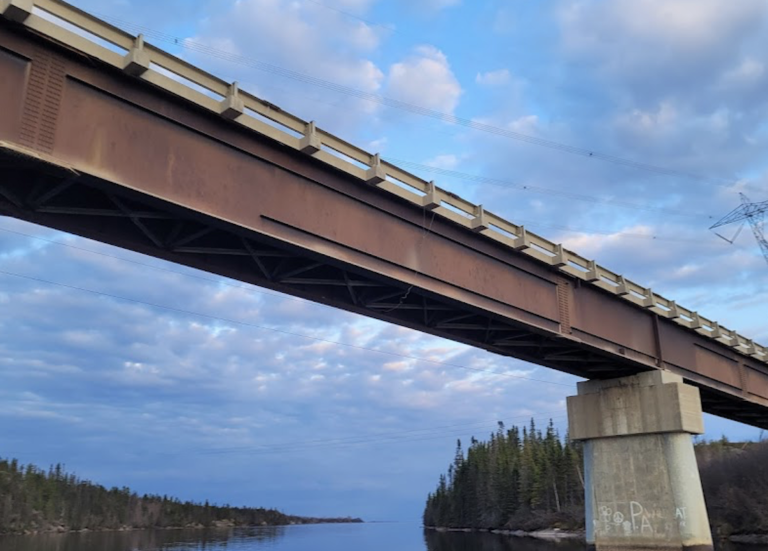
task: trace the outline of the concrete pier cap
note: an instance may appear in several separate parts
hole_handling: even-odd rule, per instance
[[[578,395],[567,398],[570,438],[584,444],[585,496],[587,543],[599,551],[620,550],[680,550],[703,551],[712,549],[712,539],[691,435],[703,433],[702,407],[698,389],[684,383],[682,377],[666,371],[654,371],[617,379],[595,380],[578,383]]]

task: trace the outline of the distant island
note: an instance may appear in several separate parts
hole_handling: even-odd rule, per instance
[[[502,422],[486,442],[472,439],[466,452],[459,441],[447,474],[441,475],[436,490],[429,495],[423,515],[424,527],[438,529],[478,529],[525,533],[554,530],[579,532],[584,530],[584,503],[583,458],[580,444],[561,439],[551,421],[542,433],[532,420],[528,427],[506,429]],[[747,542],[768,541],[768,442],[754,443],[731,443],[725,437],[717,441],[696,443],[695,448],[712,530],[715,537]]]
[[[126,487],[109,489],[66,472],[61,465],[55,465],[46,471],[32,465],[20,465],[16,459],[0,459],[0,534],[22,534],[95,530],[127,530],[131,529],[253,526],[364,522],[358,518],[319,518],[288,515],[274,509],[222,506],[180,500],[166,496],[148,495],[139,496]]]

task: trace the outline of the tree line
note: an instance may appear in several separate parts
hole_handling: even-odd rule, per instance
[[[486,442],[472,438],[468,449],[464,450],[460,439],[446,474],[440,475],[436,490],[428,495],[423,515],[424,526],[431,527],[522,530],[527,531],[551,528],[579,530],[584,528],[584,496],[583,457],[580,444],[561,438],[551,422],[542,432],[531,419],[530,426],[505,428],[502,422]],[[697,442],[695,448],[713,532],[722,536],[734,534],[768,534],[768,443],[732,444],[724,438],[714,442]]]
[[[699,444],[697,448],[701,477],[710,520],[715,535],[724,536],[735,534],[768,534],[768,441],[757,443],[730,443],[724,438],[719,441]]]
[[[555,525],[565,528],[575,528],[583,524],[583,507],[584,499],[582,467],[582,455],[580,447],[560,438],[551,421],[544,432],[537,429],[532,419],[529,427],[514,426],[507,430],[502,422],[486,443],[473,438],[465,454],[460,440],[446,476],[441,474],[436,492],[429,494],[423,517],[424,525],[458,528],[500,528],[512,526],[516,529],[528,530]]]
[[[22,465],[15,459],[0,459],[0,534],[8,534],[43,531],[98,530],[137,528],[156,528],[229,525],[246,526],[299,524],[325,522],[360,522],[360,519],[327,519],[302,517],[287,515],[275,509],[222,506],[179,500],[168,496],[148,495],[140,496],[126,487],[109,489],[66,472],[61,465],[52,466],[47,471],[32,465]]]

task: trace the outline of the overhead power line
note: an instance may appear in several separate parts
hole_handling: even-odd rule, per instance
[[[658,235],[645,233],[637,233],[620,231],[609,231],[597,229],[577,229],[569,226],[557,224],[540,222],[540,220],[528,219],[516,219],[516,222],[527,227],[538,227],[559,230],[565,232],[586,235],[600,235],[609,238],[613,237],[618,238],[638,239],[658,241],[697,244],[702,245],[702,239],[691,239],[679,237],[667,237],[662,235]],[[713,239],[712,244],[717,245],[721,243]]]
[[[444,361],[418,357],[406,354],[347,343],[267,326],[184,309],[122,296],[36,277],[0,269],[0,274],[36,282],[123,301],[191,316],[217,321],[228,324],[253,328],[280,334],[344,347],[418,362],[481,373],[566,387],[571,387],[571,384],[561,383],[486,369],[476,368]]]
[[[237,451],[238,452],[208,453],[198,452],[204,455],[229,455],[235,453],[241,453],[249,455],[265,455],[276,453],[304,452],[308,450],[329,449],[338,449],[363,445],[392,444],[397,444],[407,442],[420,442],[430,440],[442,439],[450,436],[455,437],[465,436],[468,431],[454,430],[443,433],[435,434],[399,436],[395,435],[384,438],[378,438],[362,439],[354,441],[342,442],[336,442],[332,441],[310,445],[295,444],[297,445],[267,446]],[[566,418],[566,415],[552,416],[552,420],[562,420]]]
[[[242,289],[255,293],[282,299],[291,300],[304,303],[308,301],[307,300],[289,295],[270,291],[257,287],[234,283],[223,278],[212,278],[193,273],[188,273],[173,269],[115,255],[78,246],[73,244],[46,238],[6,228],[0,227],[0,231],[71,249],[147,268],[192,279],[215,284],[222,284],[230,287]]]
[[[474,428],[479,430],[498,420],[491,421],[481,421],[458,425],[395,431],[365,435],[356,435],[329,439],[303,440],[295,442],[285,442],[224,448],[201,448],[186,450],[182,453],[189,453],[203,455],[220,455],[245,454],[250,455],[293,452],[329,448],[337,449],[345,447],[374,444],[407,442],[439,439],[448,436],[464,436]],[[562,411],[551,412],[551,413],[524,415],[508,418],[508,420],[537,418],[546,417],[551,420],[562,420],[568,416]]]
[[[535,185],[518,183],[507,180],[466,173],[450,169],[394,158],[386,156],[385,161],[408,169],[424,171],[462,180],[530,192],[572,200],[576,200],[596,204],[601,204],[669,215],[702,218],[713,218],[713,216],[701,213],[691,212],[687,210],[665,208],[622,200],[579,193]]]
[[[374,446],[382,444],[395,445],[449,438],[459,438],[474,437],[473,432],[487,430],[481,437],[497,432],[499,418],[489,420],[408,430],[399,430],[322,439],[274,442],[264,444],[215,448],[195,447],[169,452],[153,452],[155,456],[171,457],[199,455],[204,456],[227,456],[238,455],[253,456],[298,453],[328,449],[335,450],[361,446]],[[543,419],[560,422],[568,418],[562,410],[548,413],[534,413],[506,418],[506,421],[533,419],[538,426],[547,426]]]
[[[632,209],[653,213],[683,217],[705,218],[714,219],[713,215],[685,210],[661,207],[629,201],[580,193],[569,192],[565,190],[515,182],[510,180],[482,176],[439,167],[432,165],[385,156],[384,160],[390,163],[416,172],[420,171],[433,173],[468,182],[486,184],[504,188],[586,202],[592,204],[604,204],[613,207]],[[326,101],[295,89],[293,90],[270,84],[260,84],[264,88],[268,88],[284,94],[300,95],[305,100],[335,108],[342,108],[341,103]],[[636,238],[666,239],[662,236],[649,236],[641,234],[635,234]],[[590,230],[567,229],[576,233],[583,233]],[[356,110],[356,106],[345,105],[346,109],[352,108]],[[432,131],[442,133],[440,130],[435,129]],[[604,232],[608,235],[616,232]],[[672,239],[679,241],[678,237]],[[686,240],[691,242],[695,240]]]
[[[695,180],[727,188],[735,183],[729,179],[717,177],[709,177],[701,174],[666,167],[602,152],[591,148],[573,145],[523,133],[465,118],[374,93],[361,90],[239,54],[220,49],[188,39],[170,34],[107,14],[99,13],[98,16],[119,26],[132,29],[154,39],[180,46],[188,50],[210,57],[237,64],[360,99],[455,125],[464,127],[566,153],[658,174]]]
[[[286,294],[273,292],[254,286],[245,285],[231,281],[226,278],[214,278],[194,273],[185,272],[132,259],[87,248],[64,242],[6,228],[0,226],[0,231],[50,244],[115,260],[138,266],[199,281],[241,289],[254,293],[284,300],[289,300],[304,303],[308,300]],[[616,234],[616,232],[580,229],[576,229],[561,225],[543,223],[539,221],[518,220],[522,223],[544,227],[577,234],[592,233],[609,237]],[[674,238],[637,233],[620,233],[621,237],[625,238],[658,240],[662,241],[692,243],[701,243],[701,240]],[[321,306],[325,306],[319,303],[313,303]]]
[[[329,5],[318,1],[319,0],[307,0],[307,1],[324,8],[341,14],[349,18],[362,22],[371,27],[378,27],[386,30],[390,32],[397,32],[397,29],[392,25],[380,23],[366,19],[347,11]]]
[[[222,284],[233,288],[237,288],[267,296],[303,302],[306,300],[294,296],[273,292],[253,286],[247,286],[223,279],[216,279],[197,274],[184,272],[177,270],[91,249],[68,243],[6,228],[0,226],[0,231],[50,244],[75,250],[163,272],[210,283]],[[593,234],[608,237],[619,235],[623,238],[641,239],[646,240],[692,243],[702,244],[700,239],[690,239],[617,231],[611,231],[581,228],[575,228],[563,225],[543,223],[539,220],[522,220],[518,223],[526,224],[530,227],[539,226],[576,234]]]

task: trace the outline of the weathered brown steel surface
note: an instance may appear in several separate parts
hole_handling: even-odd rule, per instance
[[[20,140],[20,131],[22,111],[26,89],[25,83],[28,65],[27,61],[6,51],[0,49],[0,90],[0,139]]]
[[[200,268],[587,377],[616,377],[657,368],[673,370],[701,388],[705,410],[768,429],[768,369],[763,363],[671,321],[452,223],[298,152],[230,124],[223,119],[95,61],[0,21],[0,208],[6,214]]]

